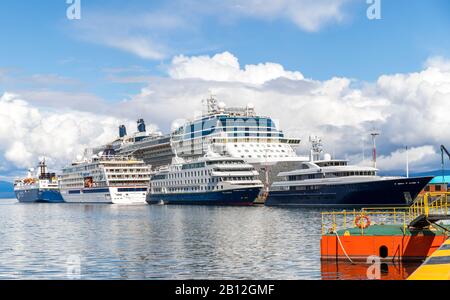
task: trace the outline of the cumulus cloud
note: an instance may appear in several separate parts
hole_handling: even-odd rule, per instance
[[[37,155],[53,153],[61,163],[78,153],[86,146],[104,143],[114,138],[121,119],[133,126],[128,120],[143,117],[148,123],[157,124],[165,132],[169,131],[174,120],[179,123],[200,113],[203,109],[201,100],[207,97],[210,91],[229,106],[242,106],[253,102],[258,113],[272,116],[289,137],[300,137],[303,141],[298,153],[303,154],[309,150],[308,137],[312,134],[322,136],[326,151],[338,157],[348,158],[355,163],[362,162],[364,149],[366,158],[370,156],[370,130],[375,127],[382,132],[377,141],[379,157],[378,166],[385,171],[394,170],[404,172],[405,160],[404,146],[410,147],[411,172],[439,167],[438,146],[450,142],[450,120],[448,116],[450,109],[450,72],[446,65],[450,62],[444,58],[428,60],[423,70],[411,73],[382,75],[374,82],[359,82],[353,79],[337,77],[322,81],[305,78],[300,71],[287,70],[281,65],[274,63],[241,66],[237,57],[227,51],[211,56],[176,56],[167,69],[168,77],[152,77],[140,93],[115,104],[109,103],[108,113],[96,114],[80,111],[74,107],[67,109],[55,104],[53,110],[43,110],[13,95],[5,94],[0,100],[0,122],[5,125],[0,128],[0,154],[8,161],[18,166],[24,166],[34,162]]]
[[[116,128],[120,123],[129,124],[129,120],[116,118],[104,115],[96,115],[92,113],[63,109],[44,110],[31,105],[16,94],[5,93],[0,98],[0,146],[0,156],[12,167],[27,168],[35,165],[39,156],[48,156],[51,166],[58,168],[66,164],[83,152],[86,147],[102,144],[110,141],[116,137]]]
[[[429,66],[418,72],[401,74],[382,75],[375,82],[363,83],[351,79],[335,77],[325,81],[306,79],[298,72],[285,70],[281,65],[269,63],[257,65],[258,71],[254,72],[252,66],[240,66],[237,58],[230,53],[226,52],[211,56],[186,57],[182,56],[175,57],[168,69],[169,78],[153,79],[141,93],[122,103],[120,109],[125,115],[137,110],[169,131],[171,120],[189,118],[202,110],[201,99],[208,97],[208,91],[212,91],[219,99],[231,106],[253,103],[259,113],[275,118],[288,135],[302,138],[303,142],[299,152],[308,152],[308,135],[313,134],[322,136],[325,144],[326,151],[342,157],[351,157],[354,163],[362,161],[362,147],[368,152],[371,144],[369,133],[374,127],[382,132],[378,140],[378,152],[382,156],[380,166],[387,170],[405,169],[401,164],[392,162],[407,145],[411,148],[411,159],[414,160],[415,151],[422,154],[425,164],[411,163],[419,169],[429,162],[434,162],[428,167],[438,167],[439,163],[431,150],[450,140],[449,125],[448,111],[450,111],[450,74],[445,67],[446,60],[442,60],[443,67]]]
[[[267,63],[255,65],[246,65],[242,70],[237,57],[228,52],[224,52],[211,57],[207,56],[187,57],[183,55],[177,56],[173,58],[172,63],[168,71],[170,76],[175,79],[186,79],[190,78],[201,79],[211,81],[238,82],[256,84],[261,84],[274,79],[282,77],[294,80],[299,80],[304,78],[300,72],[294,72],[286,71],[282,65],[274,63]]]
[[[425,146],[415,147],[408,150],[408,154],[406,154],[406,149],[398,149],[387,155],[382,155],[377,158],[377,167],[382,170],[401,170],[406,168],[407,156],[409,163],[409,167],[416,172],[425,171],[429,168],[430,164],[434,164],[439,160],[439,156],[435,149],[432,145],[423,145]],[[366,164],[370,165],[370,161],[366,161]]]

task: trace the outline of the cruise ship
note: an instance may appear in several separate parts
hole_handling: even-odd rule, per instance
[[[249,104],[244,107],[227,107],[225,103],[219,101],[212,95],[205,100],[206,109],[203,115],[186,122],[172,133],[172,149],[181,157],[188,159],[202,157],[210,148],[221,155],[239,158],[253,165],[259,172],[260,179],[264,182],[266,186],[274,180],[279,172],[289,169],[303,161],[307,161],[308,157],[298,156],[295,151],[301,142],[299,138],[287,138],[283,131],[278,129],[274,120],[270,117],[257,114],[253,105]]]
[[[37,176],[33,175],[34,169],[29,169],[28,174],[26,178],[16,180],[14,183],[14,192],[19,202],[28,203],[38,202],[45,203],[59,203],[64,202],[59,190],[58,179],[55,173],[49,173],[45,160],[45,159],[39,162]]]
[[[208,153],[203,157],[188,161],[178,157],[175,157],[172,164],[166,167],[163,167],[152,175],[147,200],[148,204],[181,204],[204,205],[232,205],[247,206],[253,204],[260,192],[263,186],[262,182],[258,178],[258,173],[252,165],[244,162],[242,158],[225,157],[212,153]]]
[[[311,160],[307,162],[303,162],[299,169],[279,173],[280,180],[273,183],[266,201],[264,205],[271,206],[331,208],[391,207],[402,207],[411,205],[417,196],[433,177],[417,177],[413,178],[391,177],[377,176],[378,169],[371,167],[349,165],[347,160],[332,159],[329,154],[325,154],[323,159],[320,159],[320,154],[313,145]]]
[[[295,167],[299,162],[307,161],[308,157],[302,157],[297,155],[295,150],[302,141],[298,138],[287,138],[283,131],[278,129],[273,119],[256,113],[254,106],[250,104],[243,107],[228,107],[211,95],[208,99],[204,100],[205,108],[202,115],[186,122],[169,134],[153,133],[148,132],[143,119],[139,119],[137,125],[137,132],[128,135],[125,125],[121,125],[119,129],[119,137],[111,143],[114,150],[120,155],[132,155],[150,165],[154,171],[161,166],[169,165],[175,155],[188,160],[203,157],[210,148],[219,154],[242,159],[251,164],[259,171],[260,177],[268,189],[268,184],[274,180],[279,172]],[[106,146],[101,146],[93,150],[95,154]]]
[[[118,155],[131,156],[135,157],[143,161],[154,169],[158,168],[158,167],[170,164],[174,155],[171,145],[171,134],[163,134],[159,132],[148,132],[144,119],[139,119],[137,122],[137,131],[128,135],[126,125],[120,125],[118,133],[119,133],[118,138],[107,145],[102,145],[89,150],[93,153],[97,153],[104,150],[106,148],[111,147]]]
[[[65,202],[72,203],[102,203],[125,204],[145,204],[150,176],[150,168],[141,160],[136,159],[130,156],[117,155],[111,148],[89,158],[75,162],[69,166],[65,167],[60,178],[60,188],[62,196]]]

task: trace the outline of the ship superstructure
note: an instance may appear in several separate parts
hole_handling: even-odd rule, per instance
[[[66,202],[85,203],[103,203],[126,204],[140,204],[145,203],[146,195],[150,177],[150,168],[141,160],[129,156],[117,155],[112,149],[81,161],[77,161],[63,169],[60,181],[61,193]]]
[[[349,165],[347,160],[332,159],[330,154],[326,154],[321,159],[320,154],[322,148],[320,140],[312,139],[311,161],[301,163],[299,168],[279,173],[279,180],[273,183],[267,200],[265,204],[271,206],[325,207],[346,208],[373,207],[392,207],[409,206],[420,192],[433,177],[420,177],[410,178],[377,176],[377,168],[364,166]]]
[[[150,183],[149,193],[147,197],[147,203],[152,204],[164,203],[167,204],[191,204],[214,205],[252,205],[259,194],[263,186],[262,182],[258,178],[258,173],[251,164],[245,163],[243,159],[230,157],[225,157],[209,153],[206,156],[189,161],[176,157],[171,165],[162,168],[153,174]]]
[[[44,159],[38,164],[37,174],[32,174],[35,170],[32,168],[28,170],[28,174],[26,178],[18,179],[14,181],[14,192],[19,202],[31,203],[35,202],[52,203],[57,203],[64,202],[59,190],[58,179],[55,173],[49,173],[45,159]]]
[[[275,122],[270,117],[257,115],[253,106],[250,104],[245,107],[234,107],[227,108],[223,102],[219,102],[212,96],[206,100],[207,112],[201,116],[185,123],[172,133],[172,146],[179,157],[190,158],[194,158],[203,156],[211,146],[217,153],[234,157],[241,158],[250,163],[258,164],[270,162],[289,161],[296,161],[300,158],[296,155],[294,147],[299,145],[301,139],[289,138],[285,137],[283,131],[277,129]]]

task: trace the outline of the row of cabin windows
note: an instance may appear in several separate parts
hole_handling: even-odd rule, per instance
[[[175,181],[153,181],[153,185],[156,186],[163,186],[180,185],[191,184],[189,185],[196,184],[218,183],[220,183],[219,182],[228,180],[237,181],[247,181],[254,180],[254,177],[250,176],[240,176],[236,177],[220,177],[211,178],[207,179],[201,178],[195,180]]]
[[[359,176],[375,176],[375,172],[373,171],[355,171],[351,172],[341,172],[325,173],[325,175],[321,173],[316,174],[296,175],[292,176],[288,176],[288,180],[291,181],[297,181],[309,179],[314,179],[331,178],[338,177]]]
[[[273,153],[276,152],[280,153],[280,152],[284,153],[287,151],[285,150],[277,150],[268,149],[264,150],[252,150],[252,152],[257,152],[264,153],[269,152]],[[245,149],[244,152],[249,153],[250,151],[249,149]],[[238,153],[240,153],[243,151],[241,150],[237,150]]]
[[[167,190],[170,192],[183,192],[202,191],[206,191],[223,190],[223,186],[198,186],[194,187],[178,187],[168,188]],[[153,190],[153,192],[157,193],[162,192],[162,188],[160,187],[154,187]]]
[[[136,168],[137,169],[131,168],[133,169],[107,169],[106,171],[110,173],[148,173],[148,169],[144,169]]]
[[[203,170],[199,171],[194,171],[184,172],[180,173],[168,174],[168,179],[181,178],[191,177],[204,176],[209,175],[209,174],[208,170]],[[153,177],[156,179],[165,179],[165,177],[163,178],[157,178]]]

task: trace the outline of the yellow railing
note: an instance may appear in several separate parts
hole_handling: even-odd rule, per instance
[[[357,216],[367,216],[372,220],[372,224],[401,224],[404,232],[405,232],[409,223],[421,215],[429,216],[430,214],[437,215],[448,215],[450,211],[450,207],[449,198],[450,192],[428,192],[421,196],[417,197],[413,204],[408,207],[391,207],[363,208],[362,210],[322,212],[322,234],[325,234],[328,229],[329,233],[339,229],[346,229],[352,227],[356,227],[355,220]],[[364,229],[361,229],[361,234],[364,234]],[[349,218],[351,218],[351,222],[349,222]]]

